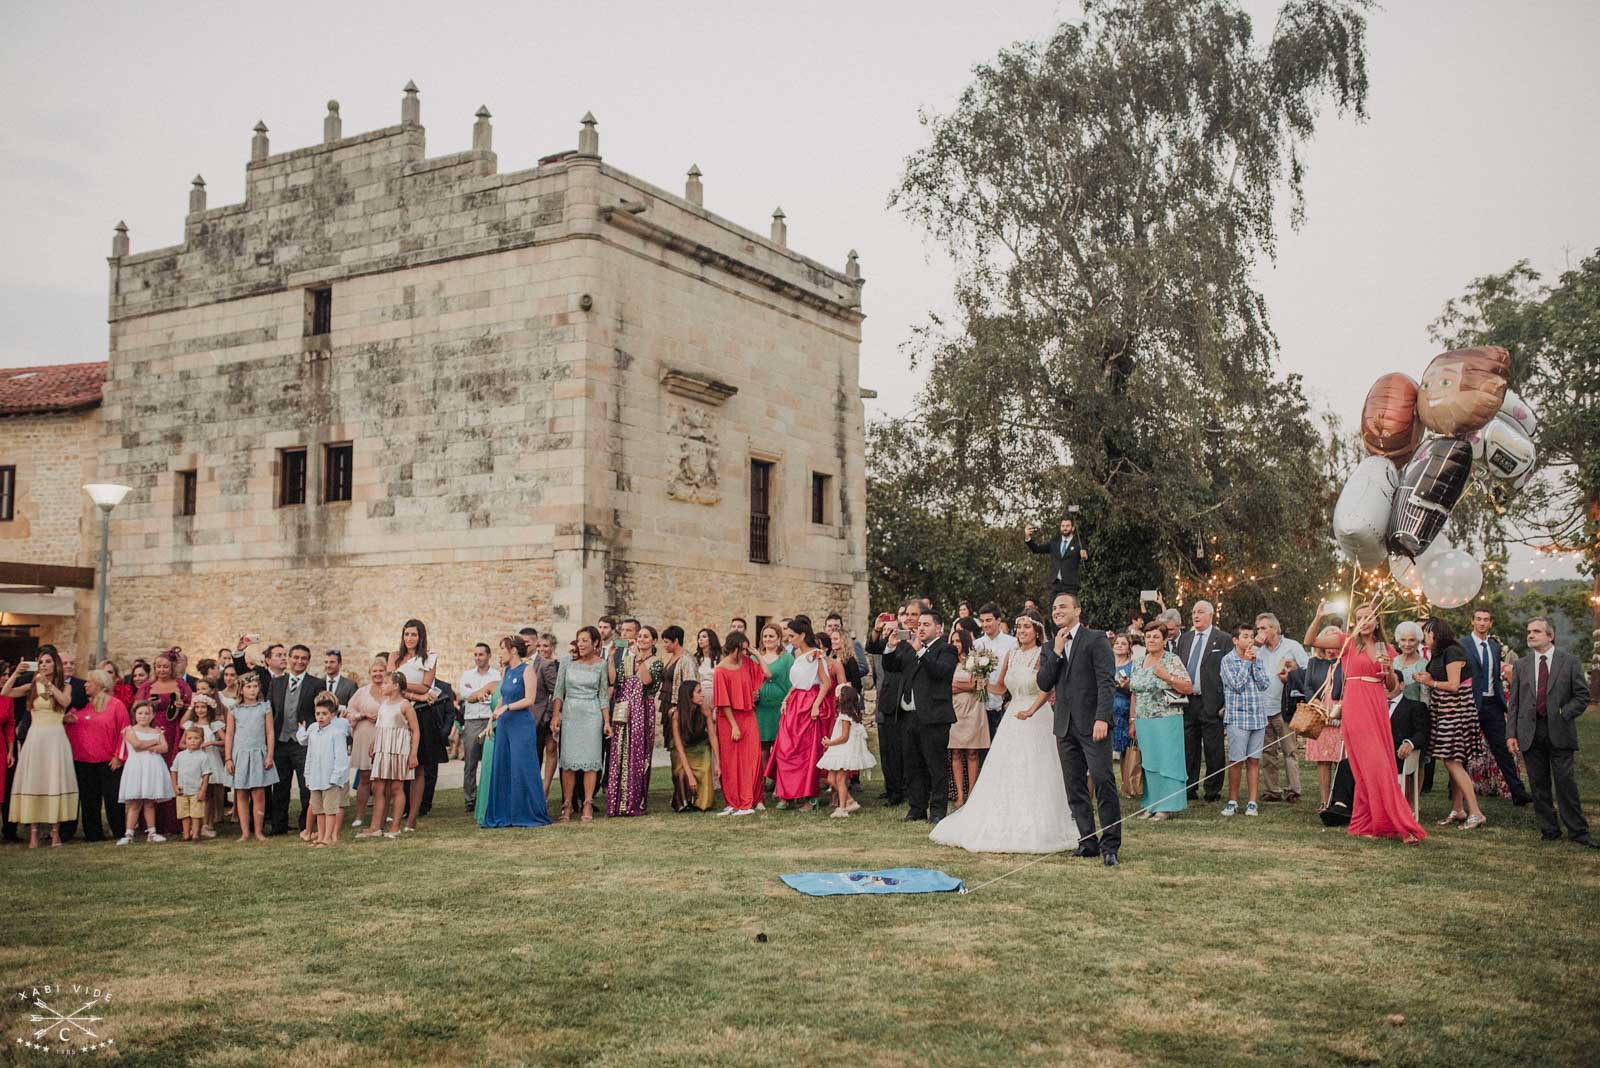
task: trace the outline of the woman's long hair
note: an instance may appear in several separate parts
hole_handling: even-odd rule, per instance
[[[403,623],[401,639],[393,661],[397,667],[405,661],[409,655],[405,645],[404,633],[406,629],[415,628],[418,633],[417,649],[415,654],[421,663],[425,664],[428,657],[428,642],[427,629],[424,623],[418,619],[412,618]]]
[[[694,652],[696,664],[703,662],[700,650],[701,638],[706,637],[707,652],[704,657],[714,664],[719,662],[723,655],[723,648],[717,632],[709,628],[704,628],[697,632],[696,647]]]

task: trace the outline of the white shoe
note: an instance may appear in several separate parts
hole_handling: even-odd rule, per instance
[[[363,819],[357,818],[352,822],[351,826],[358,828],[363,826]]]
[[[1220,815],[1224,817],[1232,817],[1236,815],[1238,810],[1237,802],[1229,800],[1225,805],[1221,811]]]
[[[131,834],[127,834],[117,840],[116,845],[119,846],[125,846],[130,844],[133,839]]]
[[[759,802],[754,806],[754,811],[759,812],[766,812],[766,807],[763,803]]]
[[[153,831],[147,835],[147,840],[152,843],[162,843],[168,840],[166,837]]]
[[[740,809],[732,812],[732,815],[736,817],[754,815],[756,811],[753,809]]]
[[[735,811],[732,806],[726,806],[723,810],[716,814],[717,816],[724,817],[734,815]]]
[[[838,819],[849,818],[849,812],[842,808],[835,808],[831,814],[830,818]]]
[[[1258,815],[1258,810],[1257,803],[1252,801],[1248,803],[1244,813],[1248,817],[1254,817]]]
[[[853,798],[846,807],[846,812],[852,814],[857,812],[861,809],[861,805],[856,801]]]
[[[202,827],[201,832],[202,837],[209,838],[216,838],[216,831],[212,828]]]

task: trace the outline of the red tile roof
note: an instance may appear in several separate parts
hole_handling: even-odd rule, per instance
[[[97,362],[9,368],[0,368],[0,416],[76,411],[97,407],[101,402],[107,362]]]

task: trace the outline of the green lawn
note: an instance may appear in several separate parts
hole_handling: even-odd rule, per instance
[[[104,1024],[127,1065],[344,1065],[497,1063],[596,1065],[989,1064],[1595,1064],[1600,1036],[1600,853],[1538,840],[1529,811],[1487,801],[1490,825],[1475,832],[1439,829],[1422,848],[1356,841],[1320,826],[1311,807],[1267,806],[1263,818],[1222,820],[1210,805],[1168,825],[1132,824],[1119,871],[1071,858],[1053,858],[973,895],[807,899],[778,883],[781,872],[907,865],[939,866],[976,886],[1018,862],[944,850],[875,804],[848,821],[783,811],[740,821],[671,814],[659,778],[651,817],[526,831],[478,831],[450,791],[417,836],[311,852],[296,839],[242,847],[231,842],[0,851],[0,885],[11,905],[0,950],[8,987],[3,1056],[28,1064],[53,1061],[14,1044],[30,1027],[14,991],[37,981],[92,982],[114,991]],[[1600,817],[1600,722],[1586,716],[1582,765],[1590,818]],[[1423,805],[1430,831],[1446,803],[1438,791]]]

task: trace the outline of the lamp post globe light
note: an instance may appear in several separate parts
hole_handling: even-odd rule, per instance
[[[111,512],[132,489],[128,486],[111,483],[93,483],[82,486],[84,490],[99,509],[101,520],[101,532],[98,587],[99,595],[96,655],[95,659],[96,665],[106,658],[106,624],[109,551],[109,518]]]

